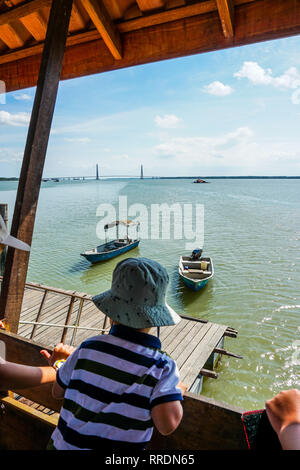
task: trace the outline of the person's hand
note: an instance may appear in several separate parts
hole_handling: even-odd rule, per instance
[[[290,390],[282,391],[276,396],[272,399],[266,402],[266,411],[270,422],[273,428],[278,435],[289,425],[295,423],[300,423],[300,391],[296,389],[292,389]]]
[[[41,350],[40,352],[45,358],[50,366],[53,366],[55,362],[62,359],[66,359],[74,352],[76,348],[72,346],[68,345],[65,345],[62,343],[57,344],[54,349],[52,354],[51,354],[46,350]]]
[[[177,386],[177,388],[178,386],[181,390],[183,396],[187,390],[188,386],[187,388],[187,385],[186,385],[180,381],[179,382]]]

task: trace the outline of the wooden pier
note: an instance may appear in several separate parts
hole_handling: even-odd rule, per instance
[[[32,283],[26,283],[21,315],[18,330],[18,335],[36,342],[50,348],[61,342],[76,346],[89,337],[99,334],[107,334],[110,327],[107,317],[94,306],[90,295],[74,291],[68,291]],[[226,326],[188,317],[182,317],[182,321],[178,325],[160,328],[160,337],[162,344],[162,349],[168,353],[177,363],[180,373],[181,380],[188,386],[188,390],[197,393],[201,392],[203,377],[217,378],[217,374],[213,370],[215,364],[221,354],[229,354],[224,349],[224,336],[236,337],[237,332]],[[152,328],[151,333],[157,335],[157,328]]]

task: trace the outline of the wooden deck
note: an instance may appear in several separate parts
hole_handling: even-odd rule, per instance
[[[67,291],[31,283],[26,283],[18,334],[28,339],[32,339],[37,342],[46,346],[52,347],[61,341],[76,346],[90,336],[108,333],[109,325],[106,316],[95,307],[89,295],[74,291]],[[224,325],[183,317],[180,323],[171,327],[161,327],[160,332],[160,337],[162,344],[162,349],[168,353],[177,363],[180,373],[181,380],[187,385],[189,390],[197,392],[201,391],[200,381],[202,385],[202,376],[207,375],[217,379],[217,374],[212,370],[218,355],[214,352],[215,348],[222,348],[224,343],[224,336],[235,337],[237,333],[232,329]],[[150,333],[157,334],[157,329],[153,328]]]

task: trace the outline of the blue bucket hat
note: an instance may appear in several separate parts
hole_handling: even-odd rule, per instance
[[[158,326],[164,326],[178,324],[181,318],[166,302],[166,292],[169,281],[169,277],[165,268],[155,261],[145,258],[127,258],[117,264],[113,273],[111,289],[92,298],[95,305],[104,313],[113,320],[130,327],[140,329]]]

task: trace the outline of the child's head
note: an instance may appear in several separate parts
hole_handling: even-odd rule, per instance
[[[160,326],[174,325],[181,320],[180,316],[166,304],[166,294],[169,278],[167,271],[158,263],[152,260],[145,258],[127,258],[119,263],[114,270],[111,289],[94,297],[93,300],[96,306],[112,320],[126,326],[138,329],[142,329]]]

